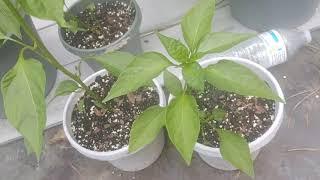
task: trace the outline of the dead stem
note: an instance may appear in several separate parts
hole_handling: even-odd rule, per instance
[[[303,98],[298,102],[296,104],[293,108],[289,114],[289,117],[291,117],[295,110],[305,101],[313,95],[317,93],[320,89],[320,88],[318,88],[314,90]],[[288,128],[290,128],[291,122],[291,118],[288,118]]]
[[[306,119],[305,117],[306,121],[306,126],[308,129],[309,125],[309,112],[306,113]]]
[[[79,168],[74,167],[76,166],[72,164],[74,163],[69,162],[70,167],[81,177],[81,174],[79,170],[77,169]]]
[[[59,146],[59,148],[64,149],[70,149],[74,147],[69,146]]]
[[[315,152],[316,151],[320,151],[320,149],[318,148],[295,148],[293,149],[288,149],[287,152],[291,152],[304,151],[310,151]]]
[[[317,64],[313,62],[309,62],[309,64],[314,65],[310,67],[314,67],[320,75],[320,66]]]
[[[299,92],[290,96],[287,98],[285,99],[288,100],[289,100],[297,96],[310,92],[314,91],[312,90],[305,90],[300,92]]]
[[[299,101],[294,107],[292,111],[294,111],[306,100],[313,95],[317,93],[320,89],[320,88],[318,88],[316,89],[306,96]]]
[[[306,46],[309,50],[313,50],[317,52],[319,52],[320,50],[320,48],[310,44],[306,45]]]

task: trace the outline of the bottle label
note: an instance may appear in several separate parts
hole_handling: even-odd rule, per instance
[[[271,30],[271,31],[266,32],[259,35],[259,36],[263,41],[269,57],[270,62],[270,66],[276,65],[282,63],[286,61],[287,57],[287,53],[286,46],[284,40],[280,34],[280,33],[275,30]]]

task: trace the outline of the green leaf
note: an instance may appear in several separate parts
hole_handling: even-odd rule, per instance
[[[24,144],[28,155],[31,155],[29,154],[33,153],[33,150],[29,142],[25,139],[24,140]]]
[[[167,51],[170,56],[179,62],[186,62],[189,58],[188,59],[189,53],[189,51],[187,47],[178,40],[163,35],[159,33],[157,33],[157,35],[163,45]]]
[[[216,110],[215,108],[212,112],[212,118],[216,121],[222,121],[225,117],[227,112],[225,110],[218,108]]]
[[[240,95],[249,96],[255,96],[274,100],[279,101],[283,101],[266,83],[266,82],[259,78],[256,74],[246,67],[228,60],[222,60],[215,64],[209,66],[205,68],[206,80],[211,84],[219,89],[227,91],[236,93]]]
[[[88,27],[85,23],[86,22],[79,21],[79,18],[75,15],[73,14],[69,11],[68,11],[64,13],[64,19],[68,20],[67,21],[65,25],[62,27],[66,28],[72,32],[75,33],[79,31],[87,31]]]
[[[202,111],[199,111],[199,118],[201,123],[206,123],[209,121],[209,117],[208,119],[207,116],[206,112]]]
[[[207,54],[202,52],[198,52],[193,54],[192,55],[190,58],[190,60],[191,62],[196,61],[200,59],[205,55]]]
[[[170,93],[174,95],[175,96],[177,96],[183,92],[182,84],[181,83],[179,79],[174,75],[166,70],[165,72],[164,70],[164,85]]]
[[[92,2],[85,8],[90,10],[93,11],[94,11],[96,7],[94,3],[95,2]]]
[[[204,90],[204,86],[205,76],[204,72],[201,66],[196,62],[188,64],[186,64],[184,65],[182,70],[183,76],[187,84],[188,85],[193,88],[197,90],[202,91]]]
[[[29,14],[33,16],[37,17],[41,19],[51,20],[55,21],[62,27],[70,27],[71,25],[66,22],[64,18],[64,9],[63,11],[64,4],[64,0],[20,0],[19,2],[25,11]]]
[[[199,134],[200,128],[200,123],[198,110],[197,106],[196,101],[194,97],[184,94],[179,95],[179,96],[172,100],[167,110],[166,125],[169,137],[188,165],[190,165],[192,157],[193,150]]]
[[[68,95],[74,92],[80,88],[78,84],[78,83],[74,82],[76,81],[70,80],[65,80],[61,82],[60,83],[57,88],[55,92],[55,96],[63,96]]]
[[[161,130],[164,126],[166,117],[166,108],[158,106],[152,106],[147,109],[135,120],[131,129],[130,135],[129,146],[129,152],[134,152],[148,144],[149,144],[157,137]]]
[[[248,144],[246,140],[240,136],[230,131],[217,129],[217,131],[219,135],[220,147],[220,151],[222,155],[223,159],[224,159],[229,162],[235,167],[239,169],[247,174],[253,178],[254,177],[254,173],[253,162],[251,158],[250,152]]]
[[[162,71],[172,64],[166,57],[159,53],[153,52],[148,52],[136,57],[134,61],[128,65],[126,69],[122,72],[115,83],[112,87],[108,95],[104,100],[104,102],[108,101],[112,99],[128,93],[134,91],[150,82],[154,78],[158,76]]]
[[[64,27],[68,29],[72,32],[75,33],[79,31],[85,31],[87,30],[81,27],[79,27],[79,24],[77,20],[71,19],[70,19]]]
[[[107,107],[98,101],[94,100],[93,102],[95,106],[100,108],[103,109],[107,109],[104,107]]]
[[[210,32],[211,32],[212,22],[213,17],[215,9],[215,0],[200,0],[200,2],[193,7],[184,17],[181,24],[184,38],[190,49],[193,54],[197,51],[199,44],[206,35]]]
[[[18,130],[30,145],[32,149],[36,154],[39,160],[41,152],[43,143],[43,132],[45,125],[46,120],[46,116],[45,93],[45,88],[46,80],[45,73],[43,69],[42,64],[36,60],[32,59],[25,60],[23,57],[19,57],[19,59],[15,66],[7,72],[4,76],[1,81],[1,89],[3,97],[4,106],[6,115],[10,124]]]
[[[214,33],[210,33],[201,43],[199,47],[198,51],[206,54],[209,53],[217,53],[222,52],[229,49],[239,43],[243,41],[253,37],[255,34],[246,33],[242,33],[222,32],[212,32]]]
[[[85,110],[85,105],[84,98],[83,98],[79,100],[77,104],[77,110],[80,112],[84,112]]]
[[[0,30],[0,40],[5,39],[7,38]]]
[[[0,3],[0,31],[2,35],[9,36],[13,34],[14,35],[20,38],[21,38],[20,27],[20,25],[18,21],[14,16],[14,15],[3,1],[1,0]],[[2,39],[1,37],[0,39]]]
[[[107,53],[97,56],[90,57],[87,59],[92,60],[94,60],[101,64],[105,69],[115,76],[117,76],[118,77],[123,70],[135,59],[135,56],[126,52],[117,51],[113,52]]]

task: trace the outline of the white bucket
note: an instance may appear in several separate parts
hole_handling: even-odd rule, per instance
[[[229,60],[243,65],[250,69],[254,72],[262,79],[267,82],[270,87],[276,92],[278,96],[284,99],[284,96],[279,84],[273,75],[266,69],[260,65],[249,60],[241,58],[235,57],[214,57],[216,58],[207,59],[198,63],[204,68],[221,60]],[[281,124],[283,119],[284,107],[284,103],[276,102],[275,117],[274,121],[272,125],[262,136],[258,138],[254,141],[249,144],[251,154],[253,161],[259,153],[260,149],[266,145],[273,139],[277,132]],[[198,153],[202,160],[203,160],[209,165],[215,168],[223,170],[235,170],[238,169],[234,167],[228,162],[223,159],[219,148],[214,148],[198,143],[196,143],[194,150]],[[182,78],[181,69],[171,69],[170,71],[174,73],[181,80]],[[169,101],[174,97],[170,94]],[[184,82],[182,79],[182,85]]]
[[[124,171],[138,171],[143,169],[149,166],[158,159],[162,151],[165,142],[163,130],[158,136],[153,142],[149,144],[137,151],[133,153],[129,153],[128,146],[126,146],[118,150],[105,152],[99,152],[90,150],[83,147],[76,142],[73,135],[70,127],[72,112],[78,100],[84,93],[72,93],[68,99],[64,109],[63,116],[63,127],[67,138],[72,146],[78,151],[82,154],[90,158],[103,161],[108,161],[114,166]],[[166,98],[162,88],[159,84],[157,80],[154,79],[153,81],[157,89],[159,96],[159,106],[166,106]],[[95,78],[100,75],[101,76],[108,74],[106,70],[102,70],[93,74],[83,81],[88,85],[95,81]]]

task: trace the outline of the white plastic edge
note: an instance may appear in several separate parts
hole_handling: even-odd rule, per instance
[[[308,44],[309,43],[313,40],[312,39],[311,32],[309,30],[305,30],[304,33]]]

